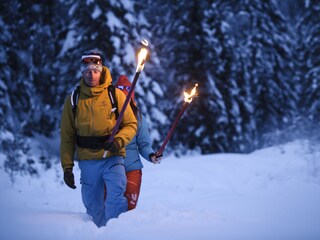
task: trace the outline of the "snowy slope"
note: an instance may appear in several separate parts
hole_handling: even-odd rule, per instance
[[[123,214],[119,218],[109,221],[106,227],[97,228],[86,214],[81,201],[79,181],[79,171],[76,167],[77,190],[72,190],[62,184],[61,177],[56,174],[60,172],[60,165],[56,169],[45,172],[42,178],[18,177],[13,186],[1,168],[0,170],[0,239],[14,240],[18,239],[31,240],[44,239],[48,240],[73,239],[108,239],[112,240],[123,239],[191,239],[203,240],[216,239],[256,239],[281,240],[288,239],[315,240],[320,238],[320,175],[319,151],[309,151],[310,145],[306,142],[298,141],[286,145],[265,149],[249,154],[215,154],[204,156],[190,156],[183,158],[165,157],[160,165],[154,165],[144,161],[143,181],[140,199],[137,209]]]

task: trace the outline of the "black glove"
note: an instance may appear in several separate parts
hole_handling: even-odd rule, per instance
[[[104,146],[104,149],[107,151],[109,151],[113,153],[118,152],[120,149],[119,143],[115,140],[114,141],[110,143],[107,141]]]
[[[161,162],[162,158],[163,155],[161,155],[163,154],[157,155],[157,153],[150,153],[149,156],[150,160],[155,164],[159,164]]]
[[[74,173],[73,175],[72,169],[66,169],[64,172],[64,181],[66,184],[68,186],[73,189],[76,189],[74,178]]]

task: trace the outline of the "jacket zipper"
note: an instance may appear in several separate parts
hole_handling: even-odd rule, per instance
[[[94,110],[95,98],[93,98],[91,106],[91,111],[92,113],[91,114],[92,116],[91,123],[92,121],[91,126],[92,127],[91,132],[94,132]]]

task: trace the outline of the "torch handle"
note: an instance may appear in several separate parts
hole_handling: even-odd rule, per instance
[[[136,72],[134,78],[133,82],[132,83],[131,88],[129,92],[126,97],[126,99],[124,103],[117,119],[116,123],[108,140],[108,143],[112,143],[122,121],[124,113],[129,102],[130,102],[131,96],[136,84],[140,74],[140,72]]]
[[[137,71],[135,74],[134,79],[132,83],[131,88],[126,97],[126,99],[124,103],[117,119],[116,123],[108,140],[108,143],[111,144],[114,140],[116,134],[119,128],[123,118],[124,113],[129,102],[131,98],[132,93],[134,89],[138,79],[141,72],[142,71]],[[107,155],[107,151],[104,151],[103,157],[104,159]]]
[[[185,102],[182,108],[178,114],[169,131],[165,139],[160,148],[156,153],[156,157],[157,156],[163,155],[162,154],[166,146],[173,134],[173,133],[177,126],[182,116],[186,109],[189,105],[189,103],[187,102]]]

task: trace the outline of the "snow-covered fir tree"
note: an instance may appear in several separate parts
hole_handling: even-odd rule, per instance
[[[10,172],[12,177],[16,171],[20,171],[24,173],[36,174],[37,170],[33,167],[35,160],[27,139],[37,133],[49,136],[55,127],[57,119],[51,111],[55,106],[48,95],[51,91],[51,74],[55,71],[50,71],[52,68],[52,57],[46,54],[51,53],[52,46],[56,43],[52,41],[53,26],[50,22],[57,20],[51,14],[50,10],[55,8],[55,3],[51,2],[35,4],[31,1],[17,1],[1,2],[1,54],[2,60],[0,68],[1,76],[1,89],[3,93],[1,97],[2,111],[2,133],[1,150],[7,157],[4,163],[5,170]]]
[[[237,40],[235,49],[236,57],[236,63],[237,79],[240,92],[245,99],[242,104],[244,110],[243,121],[246,126],[247,135],[251,150],[255,148],[271,145],[290,138],[293,124],[296,118],[298,96],[297,92],[298,82],[294,77],[293,50],[293,35],[288,23],[280,11],[275,1],[245,1],[239,1],[238,10],[233,21],[234,32]]]
[[[217,1],[210,4],[209,8],[205,9],[203,23],[206,33],[204,47],[205,51],[203,64],[205,68],[207,76],[206,75],[207,82],[204,88],[206,92],[203,102],[205,106],[203,110],[207,109],[205,115],[202,130],[206,146],[208,152],[217,151],[244,151],[246,146],[243,137],[245,133],[241,124],[245,123],[242,118],[241,104],[240,100],[241,96],[241,88],[236,81],[236,75],[234,49],[235,41],[233,37],[230,33],[230,25],[228,21],[232,16],[232,8],[233,6],[231,1]],[[215,144],[220,147],[214,147]]]
[[[306,137],[316,138],[319,140],[319,134],[320,104],[319,100],[320,98],[320,46],[319,42],[320,32],[320,22],[319,18],[320,10],[320,1],[304,1],[303,10],[304,8],[303,14],[298,17],[296,28],[296,35],[298,39],[295,52],[298,65],[297,72],[302,87],[300,99],[300,112],[302,121],[300,127],[305,131]]]
[[[192,150],[199,149],[203,152],[209,152],[213,149],[219,150],[221,142],[212,145],[210,142],[214,137],[214,133],[208,126],[215,126],[214,122],[217,115],[219,106],[215,102],[216,107],[212,108],[212,99],[208,91],[207,74],[208,64],[212,65],[206,50],[205,34],[205,30],[202,25],[205,10],[209,8],[209,1],[204,1],[200,2],[196,1],[181,2],[163,1],[150,2],[149,0],[146,15],[150,22],[154,45],[160,60],[157,71],[153,75],[155,79],[162,75],[160,84],[163,88],[165,93],[160,106],[168,117],[162,124],[161,134],[164,139],[176,116],[182,107],[183,103],[183,92],[191,90],[196,82],[199,84],[198,90],[199,94],[194,99],[190,105],[177,128],[175,133],[170,141],[170,145],[173,146],[176,152],[179,148],[182,152],[188,149]]]

